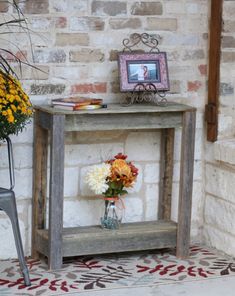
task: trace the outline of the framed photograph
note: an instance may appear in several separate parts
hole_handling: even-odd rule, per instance
[[[152,84],[156,90],[164,91],[169,90],[169,82],[166,52],[150,53],[119,53],[119,57],[118,61],[119,63],[120,85],[120,90],[123,92],[131,91],[135,91],[135,87],[138,83],[145,84]]]

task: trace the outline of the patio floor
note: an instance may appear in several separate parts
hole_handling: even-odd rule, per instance
[[[174,254],[174,250],[158,250],[127,253],[86,256],[71,258],[67,258],[64,262],[62,269],[54,271],[47,270],[46,262],[42,260],[27,259],[32,285],[29,287],[24,286],[23,280],[20,274],[18,260],[8,260],[0,261],[0,296],[19,295],[36,296],[41,295],[46,296],[51,295],[108,296],[118,296],[125,295],[132,296],[149,295],[172,296],[182,295],[199,296],[208,295],[208,291],[211,295],[218,295],[231,296],[235,295],[235,259],[228,256],[214,249],[196,245],[191,247],[189,258],[182,260],[177,259]]]

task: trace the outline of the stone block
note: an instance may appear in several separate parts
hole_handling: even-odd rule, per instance
[[[198,69],[200,73],[202,76],[206,76],[207,74],[207,66],[208,65],[202,64],[198,66]]]
[[[103,19],[98,17],[75,17],[75,16],[70,18],[70,30],[75,31],[100,31],[104,30],[104,27],[105,23]]]
[[[65,91],[65,87],[67,87],[63,84],[32,84],[31,87],[30,94],[33,95],[38,95],[55,94],[61,94]]]
[[[89,78],[89,74],[87,70],[87,65],[77,65],[75,66],[66,66],[68,67],[60,66],[56,66],[52,68],[51,69],[51,73],[54,78],[63,79],[72,81],[73,80],[77,81],[78,80],[88,79]]]
[[[0,13],[6,13],[8,11],[9,7],[9,3],[7,2],[1,2],[0,5]]]
[[[219,114],[218,119],[219,124],[218,125],[218,130],[219,136],[233,137],[234,134],[231,135],[231,127],[233,124],[233,116],[228,115],[228,116],[225,114]]]
[[[130,29],[140,29],[142,24],[140,19],[138,18],[114,18],[109,20],[109,24],[110,28],[115,30]]]
[[[156,163],[147,164],[145,165],[144,172],[144,182],[147,183],[157,183],[159,182],[159,178],[160,168],[159,163],[158,163],[154,162]]]
[[[234,236],[219,230],[211,225],[204,224],[203,235],[203,241],[204,241],[206,245],[213,247],[226,253],[229,255],[234,256],[235,252],[235,240]]]
[[[181,3],[180,6],[178,1],[166,1],[164,4],[164,13],[167,14],[172,14],[181,15],[186,13],[186,8],[184,3]]]
[[[60,28],[58,29],[66,28],[67,26],[68,21],[66,17],[62,16],[60,17],[55,18],[55,28]]]
[[[208,194],[216,196],[225,200],[233,203],[234,201],[235,179],[235,175],[234,171],[231,171],[227,169],[207,164],[205,173],[206,179],[206,191]]]
[[[170,91],[168,91],[172,94],[177,94],[181,93],[181,81],[179,80],[170,80]]]
[[[20,78],[22,80],[47,80],[49,77],[49,66],[37,66],[37,69],[35,69],[31,67],[20,65],[22,66],[15,66],[14,70]]]
[[[224,20],[224,22],[223,31],[227,33],[232,33],[233,35],[235,26],[235,21],[233,20]]]
[[[224,96],[229,95],[233,95],[234,93],[234,86],[230,83],[225,83],[221,82],[220,85],[220,95]]]
[[[190,60],[195,60],[204,59],[205,57],[205,53],[203,49],[199,49],[195,50],[185,50],[183,53],[183,57],[181,58],[185,61]]]
[[[223,18],[226,19],[234,19],[235,12],[235,8],[234,1],[232,0],[229,1],[227,0],[225,2],[224,0],[223,11]]]
[[[91,6],[91,11],[93,15],[97,15],[102,16],[100,15],[107,16],[105,15],[112,16],[127,15],[127,6],[126,2],[116,1],[99,1],[93,0]]]
[[[222,48],[235,48],[235,38],[232,36],[223,36],[222,41]]]
[[[87,165],[99,163],[103,162],[112,158],[119,152],[123,153],[123,143],[115,142],[111,143],[99,144],[90,144],[70,145],[66,145],[65,150],[65,162],[66,166]]]
[[[14,1],[17,3],[21,10],[24,14],[44,14],[49,13],[49,1],[47,0],[28,1],[23,1],[19,0]]]
[[[146,189],[145,206],[145,219],[146,221],[157,220],[158,216],[158,212],[159,194],[159,188],[157,184],[149,184]]]
[[[149,30],[167,31],[176,31],[177,29],[177,19],[175,18],[162,18],[148,17],[146,21],[147,21],[147,24],[146,29]]]
[[[198,231],[203,228],[204,222],[203,212],[204,202],[205,193],[204,192],[204,186],[202,181],[194,181],[193,184],[192,202],[191,217],[192,227],[194,227],[198,229]]]
[[[95,199],[88,199],[65,201],[64,206],[64,217],[63,221],[64,227],[89,226],[92,225],[99,225],[100,223],[100,218],[103,213],[104,206],[104,202],[102,199],[98,198],[93,198]]]
[[[69,59],[71,62],[90,63],[99,62],[103,62],[105,57],[104,53],[99,49],[89,49],[85,48],[80,50],[74,50],[69,52]]]
[[[212,225],[218,229],[225,232],[226,233],[230,233],[231,235],[235,235],[235,218],[234,220],[235,212],[235,204],[233,203],[222,200],[213,196],[208,195],[206,196],[205,205],[205,222],[210,225]]]
[[[61,49],[53,49],[51,50],[35,50],[34,53],[34,62],[37,63],[43,64],[54,63],[64,63],[66,60],[66,53]]]
[[[76,46],[80,45],[81,46],[85,46],[89,45],[89,38],[88,34],[84,33],[57,33],[56,36],[56,46]]]
[[[163,11],[162,4],[161,2],[135,2],[131,7],[131,14],[134,15],[144,15],[142,16],[149,15],[162,15]]]
[[[216,141],[214,144],[214,152],[215,158],[217,161],[221,161],[232,165],[235,165],[235,140],[233,139],[226,139],[228,140],[224,140]]]
[[[199,36],[197,33],[193,34],[191,33],[185,34],[181,34],[172,32],[166,32],[163,37],[162,44],[162,46],[175,46],[173,47],[182,46],[198,46],[199,44]]]
[[[144,203],[143,199],[138,197],[130,196],[127,195],[127,196],[123,198],[123,199],[125,206],[123,218],[122,220],[124,223],[133,222],[143,221],[143,203]]]
[[[222,63],[235,63],[235,52],[226,51],[222,51]]]
[[[125,148],[125,154],[127,154],[129,159],[133,161],[155,161],[159,160],[160,154],[159,148],[160,146],[160,133],[158,132],[131,132],[128,136],[126,141]]]
[[[186,3],[186,12],[190,14],[198,14],[199,10],[199,4],[195,3]]]
[[[88,1],[86,0],[78,0],[80,1],[74,0],[59,0],[61,1],[55,0],[50,0],[52,11],[59,12],[63,12],[67,13],[70,12],[75,13],[73,12],[80,13],[87,13],[88,11]]]
[[[202,86],[202,82],[197,80],[195,81],[188,81],[187,84],[187,88],[189,92],[197,92]]]
[[[32,196],[32,179],[33,173],[31,168],[26,168],[28,169],[15,169],[15,187],[14,189],[16,196],[17,199],[24,199],[31,198]]]
[[[79,168],[77,167],[66,167],[64,173],[64,196],[66,197],[70,197],[77,196],[79,192]]]
[[[176,223],[178,220],[178,208],[179,192],[179,183],[177,182],[173,182],[172,187],[172,197],[171,214],[171,220],[175,221]]]
[[[0,221],[0,229],[1,245],[1,259],[18,258],[13,233],[12,226],[10,220],[6,215],[5,218],[1,218]],[[24,225],[22,221],[19,221],[19,223],[21,234],[22,241],[23,247],[25,244],[25,229]]]
[[[105,82],[97,82],[95,83],[87,83],[75,84],[71,86],[71,92],[72,94],[81,93],[85,94],[88,93],[106,93],[107,91],[107,83]]]
[[[30,27],[34,30],[40,31],[49,30],[53,25],[53,21],[51,17],[47,17],[42,16],[38,17],[39,16],[35,16],[31,18],[30,19]]]
[[[15,169],[30,168],[32,168],[33,152],[33,147],[30,145],[13,145],[14,163],[14,165]]]

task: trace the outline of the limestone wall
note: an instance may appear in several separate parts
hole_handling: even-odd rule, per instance
[[[234,256],[235,254],[235,233],[234,229],[235,205],[235,197],[234,193],[235,179],[235,103],[234,98],[235,76],[235,24],[234,20],[235,8],[235,1],[224,1],[223,14],[222,52],[220,73],[221,81],[220,85],[219,128],[218,142],[211,144],[207,143],[205,147],[206,155],[206,194],[204,214],[205,225],[203,233],[205,242]]]
[[[204,127],[203,114],[207,96],[206,92],[208,39],[208,8],[211,1],[197,0],[127,1],[65,0],[20,1],[20,7],[28,19],[28,26],[32,30],[31,37],[35,63],[43,72],[23,67],[21,80],[33,103],[50,103],[50,99],[73,95],[79,95],[103,98],[106,103],[118,102],[123,95],[119,91],[117,52],[122,50],[122,40],[134,32],[161,35],[159,49],[167,52],[171,90],[167,96],[168,100],[189,104],[197,107],[197,120],[192,219],[192,239],[200,241],[203,222],[204,176]],[[106,160],[118,152],[124,152],[139,167],[140,173],[138,182],[125,199],[126,211],[126,221],[136,221],[156,219],[157,213],[159,162],[159,149],[160,143],[159,132],[120,132],[111,133],[69,133],[66,138],[64,226],[72,226],[99,223],[101,203],[87,189],[83,181],[84,174],[90,165]],[[31,225],[32,174],[32,155],[33,129],[31,123],[23,133],[13,137],[15,159],[16,185],[15,189],[25,253],[30,255]],[[16,257],[10,225],[4,213],[0,213],[0,237],[4,237],[4,241],[0,244],[0,258]],[[174,194],[172,214],[173,219],[177,219],[177,206],[179,171],[179,156],[180,130],[176,130],[176,140],[174,181]],[[27,36],[21,32],[9,35],[12,43],[11,48],[15,53],[19,51],[17,47],[21,48],[30,61],[32,58]],[[0,173],[1,183],[7,183],[7,167],[4,146],[0,146]],[[1,11],[7,15],[14,12],[5,4],[0,5]],[[13,65],[17,70],[17,66],[13,61]]]

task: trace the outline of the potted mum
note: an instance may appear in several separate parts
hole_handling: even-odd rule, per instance
[[[105,201],[105,210],[104,215],[101,219],[101,227],[109,229],[117,229],[121,222],[122,217],[118,215],[118,209],[123,209],[123,204],[121,196],[128,193],[126,189],[132,187],[136,181],[138,170],[132,163],[127,161],[127,155],[121,154],[123,153],[118,153],[113,159],[109,160],[104,163],[97,165],[92,166],[88,172],[86,176],[86,181],[88,185],[93,192],[98,195],[102,195],[102,197]]]
[[[8,45],[6,42],[5,46],[0,48],[0,140],[4,140],[13,134],[17,134],[21,131],[29,121],[32,114],[32,106],[29,98],[23,90],[18,78],[17,74],[13,66],[16,63],[22,75],[22,64],[37,69],[39,69],[29,63],[23,51],[16,45],[10,41]],[[4,36],[11,34],[17,34],[21,30],[26,34],[30,32],[27,26],[27,22],[18,4],[18,2],[13,0],[14,1],[3,1],[7,11],[0,22],[0,33],[4,41]],[[10,15],[10,9],[11,5],[15,15]],[[14,64],[10,63],[14,61]]]
[[[23,90],[20,83],[17,79],[10,75],[5,73],[0,69],[0,140],[6,139],[9,135],[14,134],[18,134],[25,126],[28,122],[32,114],[32,106],[28,96]]]

